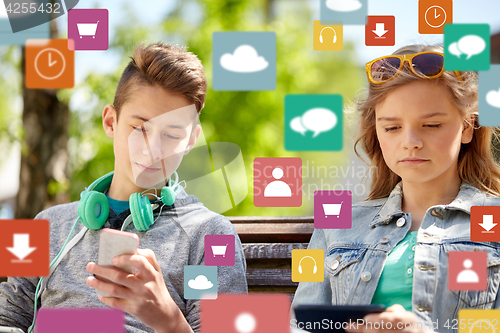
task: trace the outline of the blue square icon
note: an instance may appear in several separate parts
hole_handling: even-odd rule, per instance
[[[345,25],[366,25],[366,17],[368,14],[368,0],[320,0],[320,14],[321,24],[329,24],[323,21],[341,21]]]
[[[192,265],[184,266],[184,299],[216,299],[218,286],[217,277],[217,266]]]
[[[492,64],[489,71],[479,71],[479,94],[478,98],[479,102],[479,124],[482,126],[493,126],[495,127],[500,126],[500,79],[499,81],[500,73],[500,65],[494,65]]]
[[[267,91],[276,89],[276,34],[273,32],[213,32],[213,89],[220,91]]]
[[[49,23],[45,23],[26,30],[20,31],[16,33],[13,33],[9,20],[6,16],[2,16],[0,12],[0,45],[24,45],[27,39],[49,39],[50,35]],[[0,8],[2,5],[0,3]]]

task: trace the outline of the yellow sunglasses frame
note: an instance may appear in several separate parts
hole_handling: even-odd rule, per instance
[[[411,62],[413,58],[419,55],[426,54],[435,54],[440,55],[444,57],[443,53],[429,51],[410,54],[396,55],[389,55],[380,57],[373,60],[365,64],[365,69],[369,82],[372,82],[374,84],[382,84],[390,81],[397,76],[399,71],[403,69],[405,62],[408,62],[410,71],[418,77],[425,79],[433,79],[441,76],[444,72],[444,65],[440,72],[437,75],[431,76],[422,75],[416,72],[413,67]],[[373,80],[371,72],[371,68],[374,63],[380,60],[387,58],[399,58],[401,61],[400,65],[396,72],[392,77],[387,80],[379,82]],[[459,81],[463,81],[459,72],[460,71],[454,71]]]

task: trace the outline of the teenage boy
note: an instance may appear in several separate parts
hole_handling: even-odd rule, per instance
[[[138,231],[131,225],[124,230],[138,234],[140,248],[136,255],[117,256],[115,266],[135,266],[135,275],[113,268],[96,265],[100,230],[87,230],[83,237],[65,256],[48,280],[37,307],[66,308],[109,307],[125,311],[125,332],[200,332],[199,312],[200,300],[184,299],[184,265],[204,265],[204,235],[234,235],[236,240],[235,266],[218,266],[218,293],[247,293],[247,286],[245,276],[246,265],[240,241],[231,223],[224,217],[208,210],[195,197],[180,190],[173,206],[157,207],[153,213],[161,213],[153,225],[146,231]],[[145,47],[142,43],[136,47],[134,55],[124,71],[118,85],[113,105],[106,105],[103,112],[103,125],[106,135],[113,139],[115,163],[113,176],[109,189],[105,193],[111,209],[103,228],[121,229],[125,219],[130,215],[129,198],[132,193],[160,193],[166,181],[178,167],[182,159],[194,146],[201,130],[197,120],[204,103],[206,92],[206,81],[201,63],[195,55],[176,46],[159,43]],[[10,278],[0,285],[0,326],[19,327],[26,332],[33,320],[35,290],[40,278]],[[78,215],[77,202],[52,207],[39,213],[36,218],[50,220],[51,261],[59,253]],[[93,274],[111,280],[115,285],[96,278]],[[106,293],[111,297],[96,296],[96,290]],[[79,221],[74,233],[83,228]]]

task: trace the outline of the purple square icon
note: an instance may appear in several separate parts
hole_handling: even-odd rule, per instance
[[[65,333],[69,332],[76,333],[101,332],[112,333],[122,333],[125,331],[124,324],[124,312],[120,310],[101,308],[84,308],[80,309],[74,308],[42,308],[37,313],[35,328],[36,333]]]
[[[350,229],[352,225],[352,195],[351,191],[315,191],[314,198],[314,227],[317,229]]]
[[[108,50],[108,9],[73,9],[68,12],[68,50]]]
[[[205,235],[205,266],[234,266],[235,262],[235,235]]]

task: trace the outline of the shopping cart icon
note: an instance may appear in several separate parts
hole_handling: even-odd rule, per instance
[[[343,201],[339,204],[322,204],[325,216],[325,218],[328,218],[329,215],[336,216],[338,219],[340,215],[341,206],[343,202]]]
[[[217,246],[213,245],[211,246],[214,258],[217,255],[225,257],[226,251],[228,244],[221,246]]]
[[[95,38],[97,28],[99,21],[96,22],[98,23],[77,23],[77,27],[80,38],[83,38],[83,36],[92,36],[92,38]]]

